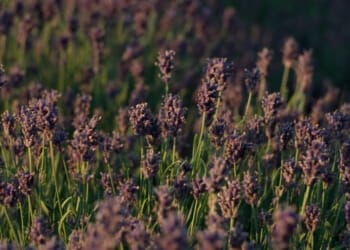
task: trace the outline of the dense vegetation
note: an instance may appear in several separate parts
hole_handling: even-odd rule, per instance
[[[350,245],[350,103],[341,103],[339,90],[328,83],[321,88],[313,83],[314,73],[313,50],[301,48],[293,37],[286,37],[281,48],[257,48],[253,34],[248,34],[233,8],[224,6],[217,1],[47,0],[18,0],[0,2],[0,92],[1,96],[0,167],[0,249],[305,249],[347,249]],[[270,75],[270,65],[278,65]]]

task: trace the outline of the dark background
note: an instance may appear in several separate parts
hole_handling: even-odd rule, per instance
[[[284,37],[291,35],[294,36],[299,43],[301,48],[307,49],[312,48],[315,65],[315,79],[314,84],[318,84],[326,79],[330,79],[337,86],[343,88],[350,89],[350,72],[348,69],[350,62],[350,30],[349,19],[350,1],[344,0],[295,0],[291,1],[273,0],[258,0],[238,1],[226,1],[226,4],[235,8],[240,19],[246,26],[249,31],[254,34],[260,42],[261,46],[267,46],[274,49],[275,53],[280,53],[280,50],[276,51],[276,47],[281,49]]]

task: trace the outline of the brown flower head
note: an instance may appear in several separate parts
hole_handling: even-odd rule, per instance
[[[151,140],[157,139],[160,134],[159,122],[158,121],[152,114],[148,107],[148,103],[140,103],[142,104],[137,104],[137,105],[130,108],[129,109],[129,119],[135,134],[138,135],[142,135],[148,138],[149,136]]]
[[[258,68],[254,68],[251,70],[246,69],[244,70],[245,76],[245,84],[247,88],[248,92],[252,92],[252,93],[256,91],[257,87],[257,85],[258,87],[260,82],[261,76],[261,74]]]
[[[192,194],[195,199],[198,200],[202,194],[204,194],[206,191],[207,190],[205,181],[203,179],[197,175],[192,181]]]
[[[294,208],[288,207],[284,208],[279,208],[274,212],[273,217],[273,222],[271,233],[271,246],[273,249],[284,250],[289,249],[289,243],[298,224],[299,218],[298,214],[296,213]]]
[[[241,198],[241,183],[236,180],[232,180],[234,181],[229,181],[227,182],[227,186],[223,187],[222,191],[218,193],[217,198],[217,202],[219,205],[222,213],[225,218],[229,218],[234,217],[234,219],[237,215],[238,209],[238,205]]]
[[[274,93],[270,94],[266,93],[262,100],[262,107],[264,114],[265,121],[266,123],[270,123],[274,121],[275,120],[278,113],[284,106],[284,102],[280,93]]]
[[[244,134],[241,135],[236,133],[231,135],[226,139],[224,157],[228,165],[233,165],[237,164],[240,160],[244,159],[244,158],[251,147],[251,145],[246,142],[246,139]]]
[[[159,76],[162,81],[167,85],[171,77],[173,69],[174,69],[174,63],[173,63],[176,52],[172,50],[166,50],[162,52],[158,52],[158,56],[155,65],[158,66],[160,72]]]
[[[34,220],[30,230],[30,236],[31,242],[38,246],[44,245],[50,238],[52,234],[52,232],[49,228],[45,220],[41,215]]]
[[[246,135],[247,141],[251,142],[258,145],[263,143],[266,142],[266,137],[264,129],[265,125],[264,118],[256,115],[255,116],[249,119],[246,124]]]
[[[164,185],[162,186],[160,186],[155,189],[155,194],[156,192],[158,202],[157,213],[158,219],[159,217],[163,218],[166,218],[170,212],[174,210],[174,208],[172,204],[173,202],[173,196],[168,186]]]
[[[173,138],[177,136],[182,131],[182,127],[185,122],[185,118],[186,108],[184,108],[180,97],[176,95],[169,94],[165,96],[161,105],[158,116],[163,138]]]
[[[314,232],[316,229],[320,220],[320,214],[321,216],[320,208],[315,205],[309,205],[305,207],[304,221],[305,225],[308,230],[312,232]]]
[[[220,92],[226,88],[226,82],[228,78],[232,75],[233,71],[233,66],[234,66],[233,62],[227,60],[227,58],[210,58],[212,59],[207,59],[207,63],[205,75],[205,81],[209,83],[211,85],[215,85],[215,83],[218,87],[218,91]]]
[[[256,203],[259,189],[259,185],[257,176],[255,175],[250,174],[249,171],[245,171],[244,174],[242,185],[243,190],[244,198],[247,203],[252,206]]]
[[[11,113],[10,115],[9,111],[5,111],[1,116],[2,129],[3,129],[4,134],[7,138],[11,138],[12,137],[15,135],[15,118]]]
[[[213,121],[209,128],[209,137],[211,144],[217,149],[224,145],[225,139],[226,126],[226,122],[224,119],[220,118],[219,118]]]
[[[256,63],[256,67],[257,67],[261,75],[261,76],[266,77],[268,74],[268,68],[271,61],[273,57],[273,53],[272,51],[265,47],[258,53],[258,58]]]
[[[289,68],[293,65],[296,60],[298,55],[298,51],[299,47],[297,42],[296,41],[293,37],[288,37],[285,41],[282,49],[283,57],[283,62],[284,66]]]
[[[176,212],[170,212],[166,218],[159,217],[159,224],[161,232],[161,236],[157,237],[156,244],[159,245],[159,249],[178,250],[185,249],[189,249],[189,241],[186,228],[184,224],[184,219],[181,215]]]
[[[295,179],[296,173],[298,169],[296,164],[294,160],[295,159],[289,159],[291,160],[284,161],[282,167],[282,172],[283,178],[287,185],[288,186],[293,186],[295,183]]]
[[[233,230],[230,235],[230,250],[242,250],[246,248],[243,248],[243,244],[248,241],[248,233],[247,233],[243,231],[243,227],[241,224],[237,224],[233,229]]]
[[[154,177],[157,173],[160,165],[160,157],[159,153],[155,153],[153,147],[148,147],[146,153],[147,154],[143,157],[141,165],[142,165],[142,172],[144,175],[146,179],[150,179]]]
[[[229,171],[228,165],[227,165],[225,160],[223,158],[215,156],[209,165],[209,176],[204,179],[207,189],[210,192],[215,192],[219,191],[221,186],[223,183]]]
[[[302,55],[299,55],[295,70],[296,72],[297,82],[298,86],[297,84],[298,91],[300,91],[303,93],[307,94],[310,90],[312,82],[314,68],[312,60],[312,50],[306,50],[308,51],[304,51]]]
[[[329,165],[330,157],[329,151],[327,145],[323,141],[319,140],[313,140],[311,144],[307,149],[301,156],[299,163],[303,173],[304,177],[304,181],[306,185],[310,186],[315,182],[317,178],[322,178],[324,174],[326,174],[328,170]]]

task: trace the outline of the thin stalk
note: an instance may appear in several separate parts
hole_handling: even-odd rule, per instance
[[[282,80],[281,85],[280,91],[281,91],[282,96],[284,100],[287,100],[288,96],[288,89],[287,85],[289,76],[290,68],[290,67],[285,66],[283,72]]]
[[[195,223],[196,225],[197,211],[199,203],[197,199],[196,198],[194,208],[192,216],[192,219],[189,227],[189,231],[190,235],[193,235],[194,231]]]
[[[169,87],[168,82],[165,82],[165,96],[167,96],[169,92]]]
[[[245,108],[245,112],[242,120],[245,121],[246,117],[248,114],[252,99],[252,92],[250,91],[249,93],[247,102]]]
[[[203,145],[202,143],[205,126],[205,123],[206,113],[203,113],[202,116],[201,128],[199,138],[196,146],[197,148],[195,156],[194,155],[196,170],[198,171],[200,156],[201,158],[202,149]]]
[[[172,163],[174,163],[176,159],[176,138],[175,136],[173,140],[172,153]]]
[[[305,207],[309,197],[311,188],[311,185],[307,185],[306,191],[305,191],[302,205],[300,214],[303,215],[304,213]]]
[[[305,249],[308,249],[313,250],[314,248],[314,236],[313,232],[309,232],[307,235],[307,248]]]
[[[33,170],[32,161],[32,156],[31,149],[29,146],[27,149],[28,156],[29,166],[29,170],[32,174]]]
[[[231,239],[230,234],[232,233],[234,225],[234,217],[233,215],[230,219],[229,230],[229,235],[227,241],[227,243],[228,249],[231,244]]]
[[[13,237],[17,242],[18,240],[18,235],[17,237],[16,231],[9,216],[9,215],[5,206],[3,206],[3,212],[5,216],[7,222],[10,228],[10,232],[13,236]]]

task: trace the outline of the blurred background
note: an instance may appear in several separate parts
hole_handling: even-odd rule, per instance
[[[313,65],[312,71],[313,79],[310,106],[320,97],[329,91],[329,86],[336,86],[338,90],[333,90],[333,100],[347,99],[345,91],[339,92],[339,89],[350,89],[350,73],[347,69],[350,59],[350,51],[347,47],[350,42],[350,31],[347,13],[350,8],[350,1],[342,0],[313,0],[307,1],[253,0],[245,1],[227,0],[223,1],[207,0],[176,0],[172,1],[154,0],[145,1],[129,0],[0,0],[0,60],[9,76],[9,83],[1,91],[2,100],[9,100],[5,106],[12,105],[10,100],[18,99],[19,103],[27,101],[41,87],[58,89],[63,95],[68,108],[73,97],[78,93],[84,92],[92,96],[93,102],[92,107],[107,111],[110,105],[121,107],[132,105],[142,101],[148,101],[153,109],[157,106],[164,90],[164,84],[159,78],[155,63],[159,51],[170,49],[176,51],[174,72],[169,83],[170,91],[181,95],[187,106],[193,105],[193,95],[200,82],[208,58],[219,57],[226,57],[235,63],[234,79],[230,82],[232,96],[227,98],[231,106],[242,110],[247,91],[244,82],[244,68],[255,68],[259,51],[266,47],[273,52],[273,57],[269,65],[267,80],[267,91],[279,91],[284,68],[281,50],[286,39],[292,36],[300,44],[296,55],[301,55],[306,50],[312,49]],[[288,86],[291,91],[295,90],[295,75],[293,70],[288,81]],[[26,98],[20,97],[24,89],[29,93]]]
[[[344,0],[311,0],[307,1],[301,0],[286,1],[272,0],[250,0],[248,1],[226,1],[226,5],[234,7],[241,21],[245,23],[249,29],[250,34],[258,40],[257,44],[263,45],[273,48],[281,48],[283,40],[286,36],[293,35],[300,44],[302,48],[312,48],[316,70],[315,71],[315,83],[322,81],[327,78],[332,80],[334,84],[340,87],[350,89],[350,71],[348,70],[350,63],[350,22],[348,16],[350,5],[350,1]]]

